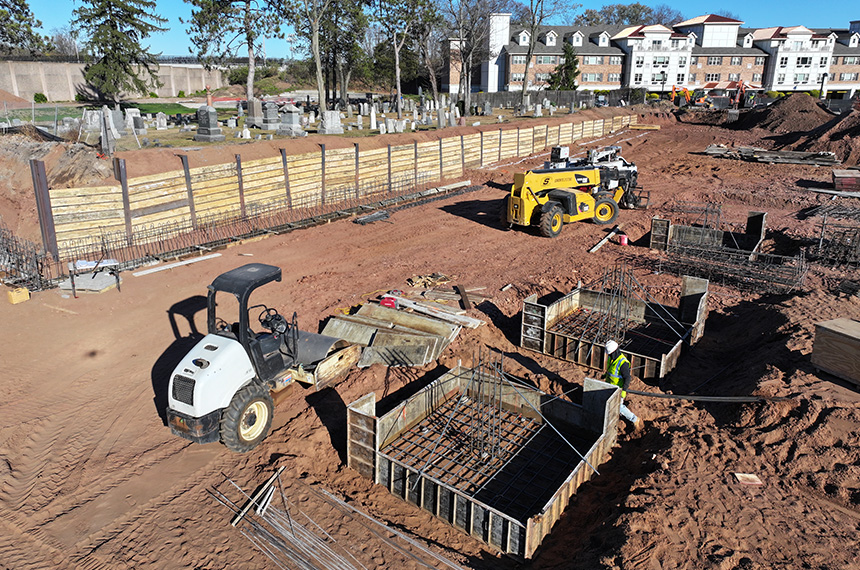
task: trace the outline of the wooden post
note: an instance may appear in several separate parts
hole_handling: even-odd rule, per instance
[[[389,195],[392,191],[392,152],[390,143],[387,147],[388,171],[388,189]]]
[[[121,185],[126,235],[128,245],[131,245],[133,236],[132,218],[131,214],[129,190],[127,180],[127,174],[125,160],[115,157],[113,160],[114,173],[115,179],[119,181]]]
[[[321,151],[321,205],[324,206],[326,202],[326,163],[325,148],[325,144],[319,144]]]
[[[246,216],[245,198],[244,195],[243,178],[241,162],[241,157],[239,154],[235,154],[237,172],[238,184],[240,207],[241,216],[244,217]]]
[[[46,251],[52,255],[55,261],[59,261],[58,249],[52,209],[44,162],[40,160],[30,159],[31,174],[33,181],[38,215],[43,243]]]
[[[177,155],[181,160],[184,172],[187,194],[188,203],[193,230],[198,230],[196,210],[192,188],[188,159],[187,155],[182,154]]]
[[[353,143],[354,145],[355,155],[354,159],[355,165],[355,193],[356,199],[360,199],[360,189],[359,166],[360,154],[359,147],[359,143]]]
[[[286,149],[282,148],[278,150],[280,150],[284,174],[285,186],[287,205],[288,208],[292,208],[292,203],[290,185],[288,166],[286,154]]]

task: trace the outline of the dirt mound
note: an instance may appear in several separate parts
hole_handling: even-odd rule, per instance
[[[49,187],[76,187],[100,183],[111,176],[110,162],[98,159],[95,150],[82,144],[43,142],[21,134],[0,136],[0,220],[17,235],[32,240],[41,240],[33,185],[29,164],[31,158],[45,161]]]
[[[769,130],[776,134],[782,134],[796,132],[807,132],[815,129],[832,120],[833,116],[818,105],[817,100],[805,93],[798,93],[783,98],[765,109],[753,111],[747,115],[740,126],[744,128],[760,128]]]
[[[4,90],[0,89],[0,102],[11,103],[27,103],[29,102],[25,99],[17,96]]]
[[[853,165],[860,164],[860,111],[854,110],[824,125],[799,141],[792,147],[798,150],[811,151],[828,151],[833,152],[847,165]]]

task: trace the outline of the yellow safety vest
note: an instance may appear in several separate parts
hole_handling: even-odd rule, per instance
[[[623,384],[623,379],[621,375],[621,366],[626,363],[629,365],[629,361],[623,353],[619,353],[619,356],[610,362],[605,375],[605,380],[609,383],[621,387]],[[622,398],[626,397],[626,392],[622,390]]]

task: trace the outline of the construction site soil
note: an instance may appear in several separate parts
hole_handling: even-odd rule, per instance
[[[672,216],[667,205],[678,200],[720,203],[724,221],[740,228],[749,210],[768,211],[766,250],[792,255],[817,232],[817,222],[798,213],[830,199],[807,188],[830,183],[830,169],[795,165],[768,165],[711,158],[701,153],[708,144],[774,146],[772,130],[681,123],[670,113],[642,117],[660,131],[625,131],[588,145],[621,144],[624,156],[640,165],[640,183],[651,191],[652,209],[619,214],[631,246],[612,241],[593,255],[585,252],[605,234],[606,227],[575,222],[552,241],[526,229],[503,230],[496,212],[515,171],[541,164],[547,153],[467,174],[480,190],[393,213],[390,220],[361,227],[348,219],[226,248],[220,257],[140,277],[123,274],[122,289],[72,298],[58,290],[46,291],[19,305],[0,303],[2,324],[0,396],[0,569],[149,568],[250,569],[276,567],[229,523],[232,514],[206,491],[216,487],[242,504],[243,500],[226,476],[249,492],[282,465],[286,496],[369,568],[421,568],[416,560],[385,547],[353,518],[325,510],[311,499],[322,488],[464,567],[483,569],[860,569],[860,396],[856,387],[815,370],[809,360],[816,322],[837,317],[860,317],[860,299],[832,293],[844,273],[812,266],[804,293],[776,296],[711,284],[706,333],[658,386],[634,381],[635,389],[680,394],[777,396],[783,399],[750,404],[701,403],[630,396],[627,404],[646,421],[646,429],[636,434],[627,425],[601,474],[582,486],[532,561],[521,562],[493,553],[482,543],[394,496],[346,467],[346,404],[372,391],[387,404],[407,396],[461,360],[468,365],[481,346],[504,352],[509,373],[556,395],[580,385],[587,372],[574,364],[518,348],[521,302],[528,294],[564,293],[595,278],[619,259],[629,261],[638,279],[656,299],[677,306],[680,279],[655,271],[646,241],[652,215]],[[488,324],[462,333],[435,364],[422,369],[373,367],[353,370],[338,385],[319,391],[293,386],[278,405],[271,435],[253,452],[237,456],[219,444],[195,445],[171,435],[163,420],[168,374],[205,328],[202,294],[216,275],[252,260],[282,266],[284,279],[260,290],[258,299],[288,314],[296,310],[301,327],[318,331],[327,317],[393,288],[408,290],[409,277],[441,271],[463,285],[482,287],[489,298],[467,312]],[[735,472],[758,475],[762,486],[740,485]],[[14,178],[18,194],[32,192],[28,183]],[[857,133],[856,111],[843,120]],[[584,143],[573,146],[571,155],[585,151]]]

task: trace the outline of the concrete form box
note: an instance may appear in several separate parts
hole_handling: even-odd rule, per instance
[[[846,318],[840,318],[815,324],[814,346],[811,357],[812,364],[817,368],[847,381],[860,385],[860,320]]]
[[[750,211],[748,215],[745,231],[741,233],[693,225],[673,224],[668,220],[657,217],[652,218],[650,240],[650,248],[663,251],[670,251],[674,249],[690,247],[708,249],[725,249],[748,252],[752,254],[759,251],[765,236],[766,228],[766,213]]]
[[[633,299],[626,299],[628,321],[626,339],[621,348],[631,362],[632,373],[642,379],[662,378],[674,368],[684,344],[694,345],[702,337],[707,313],[707,280],[684,275],[681,288],[681,300],[677,308]],[[580,316],[587,314],[601,315],[600,291],[577,289],[553,303],[542,304],[534,294],[524,300],[522,316],[521,346],[594,369],[603,370],[605,361],[604,345],[608,338],[603,338],[594,319]]]
[[[457,367],[390,411],[378,417],[367,414],[375,405],[375,394],[368,394],[348,407],[349,465],[367,477],[367,465],[374,464],[373,479],[392,493],[503,552],[523,558],[530,558],[561,515],[580,485],[592,477],[616,441],[620,394],[616,387],[587,377],[581,405],[549,396],[530,387],[498,380],[492,406],[499,406],[499,424],[493,428],[504,435],[499,453],[492,455],[470,453],[463,442],[470,434],[474,436],[472,417],[486,413],[478,402],[485,402],[475,384],[476,370]],[[354,434],[377,433],[373,461],[367,462],[365,445],[356,445]]]

